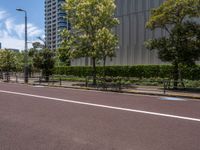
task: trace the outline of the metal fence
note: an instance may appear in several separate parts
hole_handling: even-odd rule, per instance
[[[166,94],[168,91],[173,89],[173,87],[174,81],[172,80],[165,79],[153,80],[148,80],[132,78],[112,77],[97,77],[96,80],[96,85],[93,85],[93,80],[91,76],[85,77],[68,76],[64,75],[52,75],[47,77],[43,76],[39,73],[35,73],[29,76],[29,81],[28,83],[35,86],[54,86],[65,87],[90,88],[94,88],[100,90],[118,91],[118,92],[122,91],[126,89],[141,90],[151,92],[155,92],[162,93]],[[0,73],[0,80],[3,82],[8,82],[19,83],[24,84],[24,74],[22,73],[7,73],[3,72],[5,73]],[[177,83],[177,89],[181,90],[185,90],[189,91],[200,92],[200,81],[193,81],[197,84],[194,87],[187,83],[187,81],[181,81],[183,80],[179,81],[176,81]]]

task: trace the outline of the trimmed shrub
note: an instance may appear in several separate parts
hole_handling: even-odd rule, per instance
[[[106,76],[110,76],[117,77],[117,76],[122,77],[127,77],[146,78],[172,78],[172,69],[173,69],[171,65],[136,65],[134,66],[106,66],[105,68],[105,72]],[[68,67],[68,66],[64,67],[56,67],[54,70],[54,74],[65,75],[72,75],[80,77],[92,76],[92,67],[72,66]],[[200,80],[200,66],[195,66],[197,67],[183,67],[182,72],[182,77],[185,79],[196,80]],[[97,75],[102,76],[103,74],[104,68],[100,66],[98,66],[97,69]]]

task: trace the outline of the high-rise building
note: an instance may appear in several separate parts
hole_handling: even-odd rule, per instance
[[[45,0],[45,36],[46,46],[51,49],[54,50],[58,48],[61,41],[61,39],[59,35],[59,32],[64,28],[68,28],[69,30],[69,23],[68,23],[66,18],[63,17],[66,17],[66,13],[63,11],[62,10],[62,3],[66,0]]]

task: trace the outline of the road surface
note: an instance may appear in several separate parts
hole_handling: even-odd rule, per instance
[[[178,99],[172,100],[154,96],[143,96],[126,94],[92,91],[70,89],[58,88],[52,88],[36,86],[30,86],[18,84],[14,84],[0,83],[0,150],[200,150],[200,101],[187,99]]]

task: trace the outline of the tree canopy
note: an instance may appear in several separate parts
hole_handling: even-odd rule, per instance
[[[159,7],[152,10],[151,17],[147,23],[146,27],[152,30],[161,29],[165,30],[167,32],[167,36],[151,39],[146,42],[146,47],[151,50],[158,50],[158,55],[161,60],[165,62],[171,62],[174,67],[173,75],[174,81],[174,87],[177,87],[177,82],[180,77],[181,73],[181,66],[185,65],[190,66],[195,64],[195,62],[199,60],[200,56],[200,25],[199,21],[200,13],[200,0],[167,0]]]
[[[0,69],[3,71],[8,72],[13,71],[22,70],[23,66],[23,54],[19,52],[15,52],[7,49],[5,50],[0,50]]]
[[[64,35],[61,36],[68,39],[62,43],[62,48],[66,49],[66,53],[69,53],[69,58],[73,58],[90,57],[92,60],[94,72],[93,75],[94,79],[96,76],[96,62],[99,60],[105,59],[105,57],[113,57],[115,52],[115,48],[117,47],[117,37],[114,33],[114,27],[119,23],[118,19],[114,17],[115,10],[116,6],[114,0],[67,0],[63,8],[66,12],[68,18],[71,25],[71,31],[63,31]],[[95,78],[94,83],[95,85]]]
[[[35,68],[42,71],[42,74],[45,78],[47,82],[49,79],[49,75],[52,75],[55,62],[54,53],[53,51],[46,48],[45,48],[41,50],[37,50],[31,49],[33,50],[29,51],[29,56],[31,57],[33,66]]]

